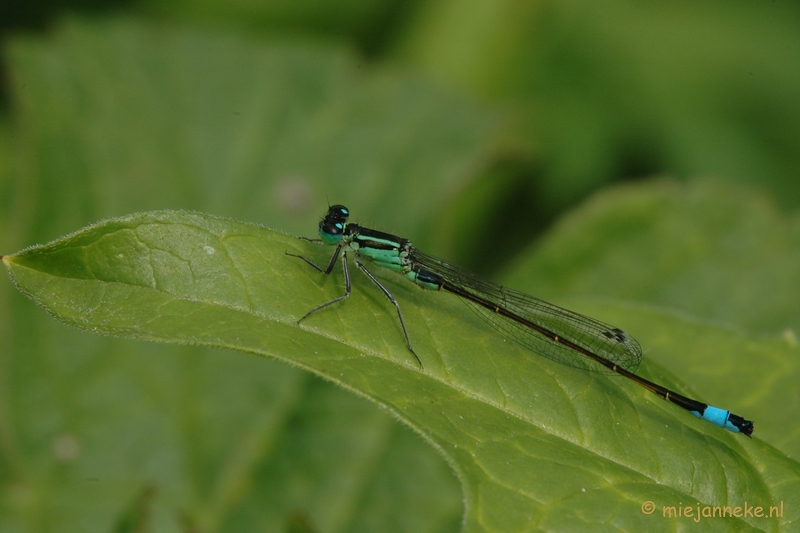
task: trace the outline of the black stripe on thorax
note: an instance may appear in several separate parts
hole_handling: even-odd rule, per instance
[[[356,224],[348,224],[346,228],[346,234],[353,236],[353,240],[357,242],[360,246],[364,246],[376,249],[395,250],[401,250],[410,246],[410,241],[406,239],[387,233],[359,226]]]

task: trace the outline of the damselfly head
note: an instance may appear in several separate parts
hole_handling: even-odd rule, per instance
[[[324,218],[319,222],[319,233],[320,237],[325,244],[332,245],[338,244],[341,240],[349,214],[349,209],[342,205],[337,204],[329,207],[328,211]]]

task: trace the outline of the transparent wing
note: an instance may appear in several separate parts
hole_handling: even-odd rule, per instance
[[[408,258],[417,266],[440,276],[463,290],[506,310],[631,372],[636,372],[642,357],[641,348],[637,341],[618,328],[489,281],[469,271],[414,249]],[[611,370],[575,350],[557,342],[523,324],[467,299],[462,298],[477,314],[501,333],[536,353],[562,364],[595,372],[611,374]]]

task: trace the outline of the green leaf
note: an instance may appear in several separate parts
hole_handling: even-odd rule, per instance
[[[800,493],[800,466],[758,439],[751,440],[708,425],[629,382],[564,367],[528,353],[488,328],[454,296],[424,291],[391,273],[382,278],[403,307],[414,345],[425,366],[421,370],[405,347],[390,303],[356,271],[352,296],[345,302],[308,318],[300,327],[295,321],[309,309],[342,293],[341,274],[325,277],[285,252],[300,253],[324,264],[331,250],[257,226],[195,213],[163,211],[110,219],[43,246],[34,247],[3,259],[18,287],[60,320],[88,331],[135,338],[230,348],[285,360],[368,398],[416,430],[445,455],[460,477],[466,498],[466,531],[506,531],[526,528],[583,530],[613,521],[622,530],[642,530],[675,525],[658,514],[663,506],[768,506],[795,501]],[[765,353],[798,352],[791,344],[742,336],[732,339],[728,330],[646,309],[606,305],[593,314],[613,323],[647,324],[662,331],[665,347],[708,336],[734,350],[759,350]],[[786,528],[798,518],[798,511],[786,504],[783,517],[767,519],[748,516],[736,520],[738,528]],[[654,366],[645,363],[642,374],[683,390]],[[653,517],[640,511],[645,502],[654,501],[660,510]],[[718,530],[724,522],[704,521],[707,530]]]

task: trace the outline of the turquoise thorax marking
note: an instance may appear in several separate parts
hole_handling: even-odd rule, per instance
[[[372,236],[360,236],[356,239],[362,247],[400,250],[399,249],[403,244],[399,242]]]
[[[430,273],[420,272],[414,269],[407,259],[408,251],[412,246],[411,241],[397,241],[376,236],[371,235],[359,235],[349,243],[352,251],[373,261],[377,265],[402,274],[411,281],[426,289],[433,290],[439,290],[442,284],[440,279],[433,277]]]
[[[371,235],[359,235],[349,243],[352,250],[359,255],[368,258],[380,266],[398,272],[403,272],[408,268],[406,256],[407,256],[407,248],[403,243]]]
[[[360,247],[355,251],[360,255],[369,258],[379,265],[399,272],[401,269],[395,267],[402,267],[406,262],[398,250],[387,250],[368,247]]]

